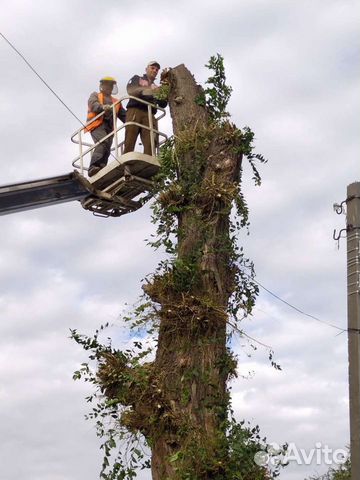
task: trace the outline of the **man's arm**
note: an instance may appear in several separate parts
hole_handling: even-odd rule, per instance
[[[153,94],[152,96],[153,90],[150,88],[144,88],[144,87],[140,85],[139,80],[140,82],[140,78],[137,74],[130,79],[130,80],[127,85],[127,93],[132,96],[142,99],[151,103],[154,103],[154,99]]]
[[[118,115],[118,117],[122,122],[123,123],[127,122],[126,121],[126,110],[122,105],[121,103],[119,111],[117,117]]]
[[[97,92],[93,92],[90,96],[88,102],[89,110],[97,114],[103,111],[103,105],[99,102],[98,98],[98,94]]]

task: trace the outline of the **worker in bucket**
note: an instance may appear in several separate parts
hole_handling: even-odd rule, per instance
[[[93,92],[90,96],[88,102],[88,111],[87,122],[92,122],[87,124],[85,130],[91,133],[94,143],[98,142],[114,130],[113,119],[113,107],[117,116],[124,124],[126,116],[126,111],[118,100],[118,99],[112,96],[118,94],[117,82],[115,78],[111,77],[103,77],[100,82],[99,92]],[[110,155],[113,138],[113,134],[98,145],[93,149],[88,175],[90,178],[106,166]],[[104,112],[104,114],[92,121],[100,112]]]
[[[159,100],[154,97],[154,93],[158,91],[160,87],[155,84],[155,80],[160,69],[160,64],[156,61],[150,61],[147,65],[144,76],[134,75],[129,81],[127,87],[128,94],[151,103],[156,104],[163,108],[167,106],[167,100]],[[124,153],[134,151],[137,138],[139,134],[144,148],[144,153],[150,155],[154,155],[151,148],[150,131],[137,125],[126,125],[125,130],[125,138]],[[148,105],[131,98],[127,105],[126,122],[135,122],[145,126],[149,126]],[[157,122],[155,115],[157,110],[153,106],[152,111],[152,118],[153,126],[157,131]],[[155,145],[158,137],[154,135]]]

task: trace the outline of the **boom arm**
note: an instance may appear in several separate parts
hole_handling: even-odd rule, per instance
[[[4,215],[42,207],[76,200],[80,200],[89,195],[89,191],[85,187],[79,180],[77,175],[73,172],[65,175],[3,186],[0,186],[0,215]]]

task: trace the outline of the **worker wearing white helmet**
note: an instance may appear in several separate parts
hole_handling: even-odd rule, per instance
[[[163,108],[167,105],[167,100],[159,100],[154,97],[154,93],[160,89],[154,82],[160,69],[160,64],[156,61],[150,61],[147,65],[144,76],[134,75],[129,81],[127,87],[128,94],[151,103],[156,104]],[[152,156],[150,134],[148,129],[139,127],[138,125],[127,125],[125,128],[125,140],[124,153],[134,151],[137,138],[140,132],[141,141],[144,147],[144,153]],[[148,109],[147,105],[134,99],[130,99],[127,105],[127,109],[126,122],[135,122],[145,126],[149,126]],[[153,126],[157,130],[157,122],[154,116],[156,113],[156,108],[152,108],[153,118]],[[155,135],[155,141],[157,140]]]
[[[87,121],[88,123],[85,130],[90,132],[95,144],[107,135],[114,130],[113,121],[113,114],[112,107],[114,103],[118,102],[118,99],[111,96],[118,93],[116,78],[110,77],[103,77],[100,82],[99,92],[93,92],[88,101],[88,112]],[[93,176],[107,164],[111,149],[113,139],[113,135],[111,135],[94,149],[92,155],[88,173],[89,177]],[[124,124],[126,116],[126,111],[119,102],[114,107],[118,117]],[[91,120],[97,116],[101,112],[105,113],[91,122]]]

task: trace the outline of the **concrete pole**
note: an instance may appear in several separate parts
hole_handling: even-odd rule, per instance
[[[347,280],[348,302],[348,342],[349,364],[349,389],[350,411],[350,436],[351,466],[351,480],[360,480],[360,182],[356,182],[349,185],[347,189]]]

